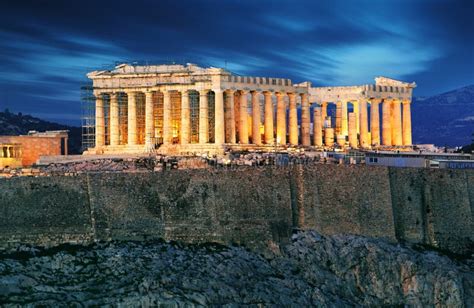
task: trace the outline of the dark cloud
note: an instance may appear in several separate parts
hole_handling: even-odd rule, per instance
[[[290,78],[297,82],[309,80],[318,85],[360,84],[370,82],[376,75],[385,75],[419,83],[416,94],[429,95],[460,86],[474,83],[474,46],[474,1],[414,1],[404,0],[382,1],[250,1],[178,1],[174,0],[146,1],[84,1],[18,1],[0,4],[0,107],[40,115],[69,122],[76,116],[78,125],[80,114],[79,88],[87,71],[106,67],[122,61],[174,62],[193,62],[203,65],[224,66],[236,73]]]

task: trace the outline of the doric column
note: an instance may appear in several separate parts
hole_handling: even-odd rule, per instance
[[[380,130],[379,109],[380,99],[372,99],[371,102],[371,118],[370,122],[371,122],[370,128],[371,132],[371,141],[373,146],[376,146],[380,145]]]
[[[252,142],[257,145],[261,145],[262,144],[261,139],[260,127],[261,123],[261,112],[259,96],[259,92],[255,91],[252,91]]]
[[[208,90],[202,90],[198,92],[200,93],[199,100],[199,143],[202,144],[208,143],[209,139],[209,129],[208,106]]]
[[[313,115],[313,139],[314,146],[320,147],[323,143],[322,142],[322,125],[321,108],[314,108]]]
[[[392,139],[391,133],[392,135],[391,126],[391,100],[389,99],[384,99],[383,103],[382,104],[382,145],[391,146],[392,144]]]
[[[392,110],[393,114],[392,133],[392,144],[396,146],[400,146],[403,144],[402,141],[402,126],[401,107],[401,103],[399,99],[395,99],[392,104],[393,104]]]
[[[171,92],[167,90],[164,90],[163,93],[163,144],[171,144],[172,142],[172,130],[171,109]]]
[[[180,143],[182,144],[186,144],[190,143],[190,134],[191,130],[190,125],[191,120],[190,117],[190,113],[189,92],[186,90],[181,93],[181,116],[180,137]]]
[[[334,128],[328,128],[330,127],[326,128],[325,129],[325,146],[332,147],[334,144]]]
[[[264,92],[264,131],[265,143],[268,144],[273,144],[274,142],[274,135],[273,112],[272,93],[270,92]]]
[[[277,144],[282,145],[286,145],[286,108],[284,98],[287,95],[284,93],[279,93],[276,93],[277,99],[277,117],[276,115],[277,121],[277,141],[276,139]]]
[[[136,145],[137,143],[137,127],[136,106],[136,93],[134,92],[127,92],[127,110],[128,108],[127,115],[128,119],[127,120],[128,126],[127,131],[128,137],[127,135],[128,145]]]
[[[343,102],[340,101],[336,102],[336,120],[335,131],[336,135],[337,135],[341,134],[342,130],[342,103]]]
[[[220,89],[214,89],[215,97],[215,125],[214,123],[215,131],[215,144],[220,145],[224,144],[225,142],[225,128],[224,105],[224,92]]]
[[[240,109],[239,114],[240,118],[239,123],[239,143],[243,144],[247,144],[249,143],[248,122],[248,105],[247,96],[248,92],[246,91],[240,91]]]
[[[298,125],[297,112],[296,97],[295,93],[290,93],[288,94],[289,98],[289,143],[292,145],[298,145]]]
[[[349,146],[354,149],[358,148],[357,134],[356,119],[356,114],[352,112],[348,114],[348,126],[349,142]]]
[[[411,118],[411,101],[409,100],[403,100],[403,145],[412,145],[412,137]]]
[[[115,93],[111,93],[110,96],[110,145],[114,146],[119,145],[119,116],[118,95]]]
[[[226,135],[227,140],[225,141],[228,143],[236,143],[236,129],[235,122],[236,124],[235,116],[234,95],[234,91],[232,90],[227,90],[226,95],[226,100],[228,116],[227,118],[226,125],[227,130]]]
[[[308,94],[304,93],[302,94],[301,95],[301,104],[302,108],[301,119],[301,135],[302,145],[305,146],[309,146],[311,145],[310,134],[310,108],[308,98]]]
[[[151,150],[154,149],[154,129],[153,100],[153,94],[151,91],[147,91],[146,93],[145,91],[145,146],[147,150]],[[165,122],[163,125],[166,126]]]
[[[95,116],[95,144],[96,148],[101,147],[105,145],[105,125],[104,108],[104,104],[102,94],[98,94],[96,95]]]
[[[341,112],[341,134],[345,136],[349,135],[348,134],[348,108],[347,101],[342,101]]]
[[[356,130],[358,134],[360,132],[359,117],[359,103],[356,99],[355,101],[352,101],[353,105],[353,113],[355,114],[356,122]]]
[[[367,103],[366,99],[363,98],[359,100],[360,108],[359,110],[360,114],[360,120],[359,124],[360,128],[360,144],[362,148],[366,148],[370,146],[370,144],[368,138],[368,118]]]
[[[322,122],[323,124],[326,119],[327,117],[327,107],[328,103],[326,102],[322,102],[321,105],[321,114]]]

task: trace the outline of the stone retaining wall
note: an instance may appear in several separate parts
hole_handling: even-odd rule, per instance
[[[149,238],[159,238],[189,242],[217,242],[226,244],[237,243],[253,248],[271,248],[287,241],[294,229],[315,229],[324,234],[357,234],[430,245],[458,253],[465,253],[472,249],[473,233],[474,171],[440,170],[333,165],[279,167],[239,168],[235,170],[210,169],[194,170],[175,170],[145,173],[92,173],[75,176],[25,177],[0,180],[0,247],[12,247],[19,243],[26,243],[49,246],[66,242],[86,243],[96,240],[139,240]]]

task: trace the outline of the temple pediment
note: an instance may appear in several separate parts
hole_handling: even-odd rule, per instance
[[[409,83],[401,81],[386,77],[380,76],[378,77],[376,77],[375,80],[376,85],[385,86],[390,86],[407,87],[414,88],[416,87],[416,83],[415,82]]]

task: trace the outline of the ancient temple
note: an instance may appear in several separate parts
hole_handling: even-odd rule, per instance
[[[270,147],[301,147],[318,149],[335,147],[348,148],[369,148],[402,149],[411,146],[411,114],[410,107],[413,89],[417,85],[382,77],[375,78],[375,84],[338,87],[315,87],[309,82],[295,84],[289,79],[261,77],[239,76],[221,68],[203,68],[192,64],[182,65],[158,65],[136,66],[121,64],[112,70],[94,71],[86,75],[92,80],[95,99],[95,147],[88,149],[85,153],[140,153],[153,151],[171,154],[204,152],[219,153],[226,149],[264,149]]]

